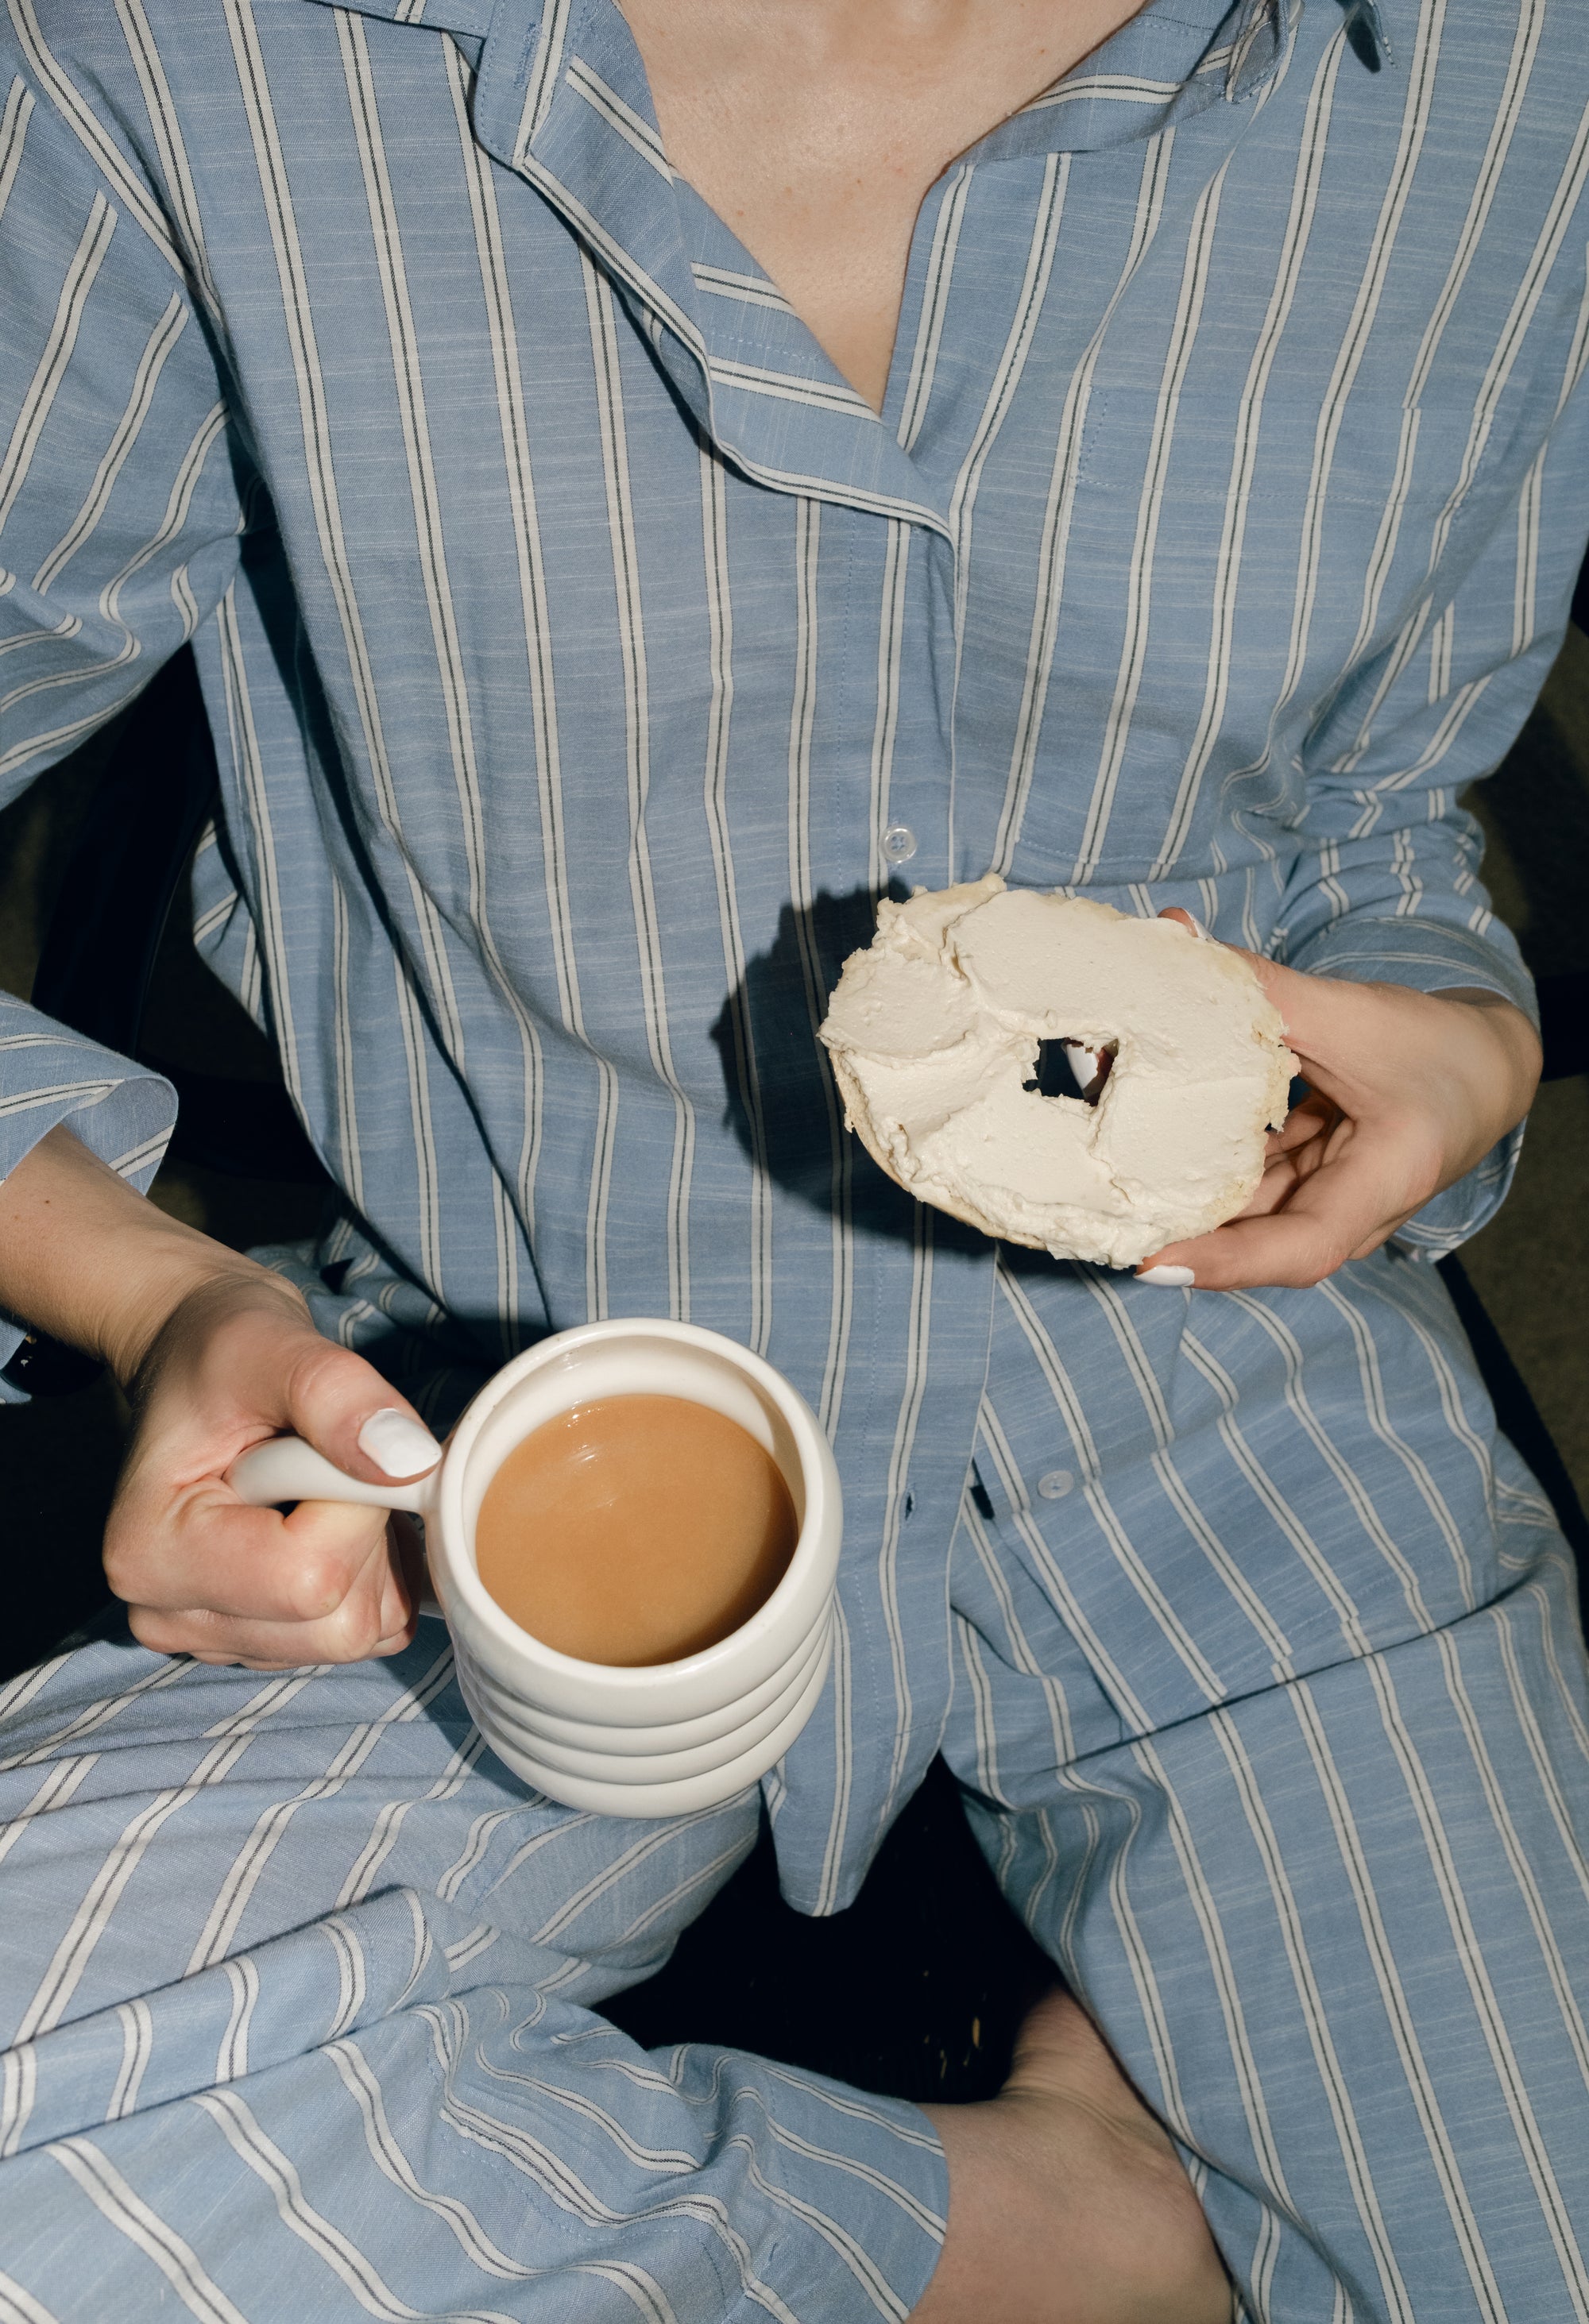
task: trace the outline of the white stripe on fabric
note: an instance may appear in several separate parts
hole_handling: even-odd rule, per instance
[[[1377,1656],[1365,1668],[1419,1826],[1450,1929],[1453,1955],[1464,1973],[1498,2086],[1559,2265],[1567,2299],[1580,2324],[1589,2318],[1589,2269],[1572,2229],[1568,2208],[1547,2151],[1455,1864],[1451,1840],[1428,1777],[1400,1706],[1388,1663]],[[1448,1635],[1439,1642],[1453,1654]],[[1444,1656],[1448,1680],[1454,1665]]]
[[[905,1520],[910,1464],[927,1384],[931,1322],[935,1213],[919,1203],[912,1213],[912,1268],[903,1384],[891,1449],[883,1508],[883,1531],[878,1556],[877,1581],[889,1646],[896,1709],[892,1757],[882,1816],[886,1827],[897,1804],[910,1746],[913,1711],[907,1649],[898,1582],[901,1527]]]
[[[1193,1821],[1173,1785],[1159,1754],[1146,1741],[1134,1745],[1132,1756],[1150,1775],[1167,1804],[1169,1834],[1187,1895],[1196,1916],[1218,2000],[1233,2080],[1261,2176],[1264,2210],[1252,2269],[1252,2301],[1259,2317],[1270,2315],[1273,2272],[1280,2249],[1271,2203],[1282,2212],[1292,2227],[1306,2234],[1307,2228],[1290,2191],[1241,1992],[1239,1978],[1211,1884],[1198,1855]]]
[[[64,641],[80,634],[84,625],[80,616],[67,613],[60,622],[47,629],[24,631],[0,643],[0,657],[37,646],[42,638]]]
[[[734,2227],[724,2207],[710,2197],[687,2195],[621,2211],[607,2204],[576,2175],[567,2163],[520,2125],[503,2122],[453,2096],[442,2100],[442,2118],[459,2136],[509,2162],[560,2209],[590,2226],[610,2227],[651,2218],[691,2219],[711,2230],[737,2275],[742,2294],[782,2324],[800,2324],[791,2310],[754,2271],[750,2246]],[[424,2013],[435,2025],[434,2013]]]
[[[1270,294],[1243,383],[1225,497],[1211,606],[1211,640],[1204,693],[1197,724],[1150,878],[1167,879],[1188,840],[1201,786],[1224,722],[1233,672],[1233,633],[1240,578],[1267,390],[1297,293],[1316,217],[1338,74],[1348,46],[1342,37],[1326,45],[1309,93],[1292,182],[1289,206]]]
[[[1095,99],[1156,106],[1169,103],[1180,94],[1182,84],[1135,76],[1095,73],[1067,77],[1064,84],[1035,97],[1020,109],[1021,113],[1035,113]]]
[[[574,11],[571,0],[549,0],[542,10],[530,68],[515,153],[515,164],[522,168],[528,158],[528,149],[550,108],[562,65],[564,50]]]
[[[1170,1457],[1175,1434],[1164,1396],[1119,1291],[1101,1277],[1089,1273],[1083,1281],[1103,1312],[1136,1386],[1155,1444],[1151,1466],[1165,1495],[1216,1574],[1267,1648],[1277,1677],[1290,1675],[1290,1643],[1260,1594],[1251,1586],[1231,1550],[1204,1513]]]
[[[35,97],[20,78],[14,78],[4,111],[0,117],[0,219],[4,215],[20,169],[27,129],[36,105]]]
[[[389,1729],[433,1701],[452,1680],[453,1664],[450,1646],[412,1685],[393,1699],[376,1718],[352,1728],[322,1770],[294,1793],[278,1798],[260,1812],[247,1838],[217,1886],[184,1972],[190,1976],[221,1960],[229,1951],[253,1892],[292,1818],[303,1806],[336,1796],[365,1766]]]
[[[106,130],[88,101],[60,64],[45,40],[32,0],[6,0],[11,19],[24,54],[60,114],[124,208],[176,272],[186,275],[186,262],[172,239],[165,220],[114,138]]]
[[[950,495],[950,521],[956,555],[956,689],[957,697],[971,581],[974,517],[978,489],[1002,427],[1012,408],[1047,299],[1071,167],[1070,154],[1047,158],[1026,262],[1010,327],[971,442]]]
[[[1366,352],[1396,246],[1399,230],[1414,183],[1430,115],[1447,0],[1419,0],[1419,15],[1407,69],[1406,89],[1396,151],[1363,272],[1320,407],[1303,511],[1301,551],[1298,557],[1287,661],[1269,724],[1264,757],[1228,777],[1227,788],[1267,762],[1282,715],[1293,697],[1303,671],[1316,604],[1331,475],[1348,401]],[[1334,37],[1344,41],[1344,25]]]
[[[1405,390],[1396,469],[1366,568],[1363,604],[1355,636],[1345,658],[1347,668],[1355,664],[1373,633],[1400,530],[1414,463],[1424,396],[1446,327],[1470,272],[1500,184],[1501,174],[1520,116],[1545,22],[1544,0],[1522,0],[1495,113],[1445,281],[1431,310]],[[1449,677],[1432,699],[1446,691]]]
[[[438,2194],[421,2185],[390,2124],[380,2083],[355,2042],[343,2039],[328,2044],[325,2052],[358,2108],[371,2156],[388,2181],[445,2223],[473,2265],[508,2280],[525,2280],[541,2272],[513,2259],[495,2244],[470,2208],[457,2198]]]
[[[365,1844],[336,1897],[337,1909],[345,1909],[369,1894],[379,1872],[397,1841],[403,1823],[413,1808],[439,1803],[457,1795],[486,1748],[484,1737],[476,1730],[454,1752],[436,1779],[423,1794],[414,1793],[384,1803],[374,1821]]]
[[[76,2137],[51,2144],[43,2150],[75,2182],[107,2222],[155,2264],[188,2311],[202,2324],[248,2324],[248,2320],[208,2273],[190,2245],[145,2202],[110,2161],[87,2138]]]
[[[1049,1711],[1056,1766],[1069,1763],[1077,1754],[1068,1703],[1060,1680],[1044,1670],[1040,1657],[1033,1648],[1018,1615],[1010,1582],[993,1542],[968,1492],[962,1508],[961,1522],[967,1529],[984,1578],[999,1609],[1004,1625],[1009,1659],[1016,1669],[1038,1683]]]
[[[1357,1607],[1326,1556],[1267,1468],[1255,1455],[1249,1438],[1236,1423],[1240,1394],[1234,1379],[1189,1330],[1183,1333],[1181,1345],[1190,1361],[1212,1388],[1222,1406],[1217,1431],[1238,1470],[1270,1519],[1283,1535],[1335,1612],[1347,1652],[1366,1655],[1373,1647]],[[1276,1663],[1289,1660],[1289,1641],[1284,1641]]]
[[[653,1071],[673,1099],[674,1135],[668,1196],[669,1313],[675,1320],[688,1321],[690,1310],[689,1195],[696,1142],[696,1112],[679,1079],[672,1058],[661,922],[652,872],[646,818],[651,779],[649,672],[616,320],[610,287],[587,261],[582,259],[587,290],[624,687],[629,824],[628,872],[647,1042]]]
[[[577,57],[568,64],[567,82],[615,133],[671,186],[673,174],[658,133],[606,83],[584,60]]]
[[[116,223],[116,214],[102,194],[96,194],[76,249],[65,272],[49,331],[0,461],[0,530],[4,529],[29,473],[31,463],[75,350],[88,298],[108,250]]]
[[[15,2040],[23,2043],[60,2023],[97,1944],[106,1932],[123,1894],[162,1825],[208,1787],[224,1781],[249,1745],[252,1736],[245,1735],[217,1741],[185,1782],[155,1794],[133,1815],[100,1863],[80,1904],[58,1943],[42,1980],[18,2021]],[[24,2117],[14,2119],[0,2144],[0,2153],[15,2153]]]
[[[152,2054],[153,2040],[152,2016],[147,2002],[140,1996],[130,2002],[117,2004],[116,2015],[123,2030],[123,2054],[106,2117],[107,2123],[137,2113],[142,2081]]]
[[[752,1141],[749,1230],[750,1347],[764,1356],[771,1333],[772,1204],[767,1158],[766,1121],[746,981],[746,957],[740,919],[727,793],[734,680],[732,593],[729,570],[726,492],[723,467],[713,447],[703,442],[700,451],[704,564],[710,648],[711,700],[708,718],[704,795],[717,895],[734,1077]]]
[[[103,661],[46,673],[15,688],[0,700],[1,712],[21,700],[67,684],[78,685],[116,670],[138,658],[142,649],[139,638],[121,616],[120,603],[125,588],[183,529],[209,451],[225,429],[227,416],[224,404],[217,402],[205,416],[177,471],[160,528],[101,591],[97,608],[104,621],[122,630],[123,642],[115,655]]]
[[[323,557],[334,594],[368,763],[385,827],[397,848],[406,876],[436,1005],[449,1035],[461,1045],[462,1028],[439,915],[404,844],[361,608],[355,592],[331,450],[328,406],[301,244],[251,0],[222,0],[271,235],[286,332],[292,353],[306,470]],[[414,1089],[412,1112],[419,1124],[427,1103],[421,1088]]]
[[[1514,612],[1512,659],[1521,658],[1537,636],[1536,586],[1544,472],[1552,440],[1548,436],[1531,465],[1519,503],[1518,576]],[[1586,253],[1585,286],[1557,403],[1556,418],[1557,421],[1589,366],[1589,256]]]
[[[215,2079],[218,2084],[244,2079],[248,2073],[248,2041],[253,2015],[259,1997],[260,1983],[257,1965],[252,1959],[245,1957],[240,1960],[228,1960],[222,1966],[233,1996],[231,2009],[217,2057]]]
[[[697,287],[708,293],[752,304],[759,305],[787,314],[793,314],[787,299],[770,280],[692,260],[691,272]]]
[[[900,444],[908,454],[914,449],[927,412],[946,322],[948,290],[972,181],[972,170],[964,167],[955,174],[939,201],[927,268],[921,309],[918,320],[898,433]]]
[[[1418,1575],[1384,1523],[1364,1483],[1317,1420],[1303,1385],[1304,1359],[1300,1342],[1261,1298],[1233,1291],[1228,1296],[1256,1321],[1281,1352],[1285,1369],[1285,1400],[1320,1457],[1336,1480],[1363,1531],[1400,1580],[1409,1609],[1420,1632],[1437,1627],[1427,1609]]]
[[[1427,574],[1432,580],[1480,466],[1503,393],[1518,361],[1537,309],[1589,180],[1589,107],[1585,106],[1545,220],[1518,287],[1477,398],[1459,474],[1433,529]],[[1372,721],[1392,682],[1413,651],[1429,602],[1426,595],[1408,622],[1365,714],[1353,749],[1337,763],[1341,772],[1353,769],[1368,748]],[[1435,762],[1449,739],[1437,748],[1432,743],[1414,767],[1389,778],[1382,788],[1401,788]],[[1475,694],[1487,681],[1487,676],[1473,682]]]
[[[1149,641],[1154,558],[1180,398],[1203,317],[1223,190],[1233,152],[1212,177],[1195,207],[1187,236],[1186,257],[1147,451],[1127,579],[1127,607],[1113,699],[1104,729],[1103,751],[1071,878],[1078,885],[1091,881],[1102,861],[1146,661]]]
[[[1227,1711],[1213,1712],[1208,1724],[1226,1760],[1265,1873],[1302,2018],[1363,2231],[1372,2253],[1387,2314],[1392,2324],[1415,2324],[1413,2307],[1380,2202],[1365,2138],[1352,2101],[1350,2078],[1337,2050],[1335,2033],[1307,1941],[1305,1923],[1267,1801],[1236,1721]]]
[[[991,1395],[984,1391],[979,1416],[984,1441],[993,1457],[1002,1488],[1012,1505],[1011,1520],[1065,1620],[1081,1644],[1099,1683],[1120,1714],[1124,1729],[1146,1732],[1155,1724],[1087,1616],[1061,1562],[1056,1559],[1025,1506],[1018,1469]]]
[[[883,580],[879,626],[876,702],[869,770],[870,786],[868,885],[875,891],[886,887],[892,870],[882,856],[882,835],[890,825],[889,800],[899,713],[901,660],[904,643],[906,591],[910,537],[909,530],[896,520],[890,520],[885,537]]]
[[[1104,1489],[1103,1469],[1083,1403],[1050,1336],[1021,1285],[1002,1267],[998,1272],[999,1288],[1030,1346],[1068,1432],[1082,1471],[1081,1489],[1106,1544],[1187,1674],[1210,1702],[1222,1700],[1225,1691],[1218,1674],[1171,1605],[1116,1514]],[[1057,1562],[1046,1553],[1045,1569],[1053,1572]]]
[[[532,1113],[541,1082],[540,1044],[532,1018],[503,963],[487,913],[485,818],[463,644],[448,567],[441,511],[423,383],[423,370],[391,180],[388,172],[363,19],[339,11],[337,22],[381,281],[412,501],[416,540],[432,632],[468,869],[471,926],[478,936],[492,982],[515,1024],[523,1058],[523,1080]],[[500,1204],[496,1212],[499,1311],[506,1320],[516,1315],[516,1227]],[[461,1079],[467,1071],[461,1025],[449,1044],[449,1060]],[[523,1194],[531,1157],[521,1156],[520,1185]],[[431,1239],[439,1245],[439,1222]]]
[[[139,82],[165,180],[166,194],[185,247],[186,260],[207,309],[224,338],[226,330],[220,300],[208,264],[198,192],[156,41],[141,0],[115,0],[116,11]]]
[[[239,773],[252,827],[258,899],[252,924],[263,951],[271,1022],[288,1095],[301,1110],[304,1090],[299,1060],[281,881],[273,827],[270,792],[249,690],[246,659],[238,631],[234,588],[228,587],[217,611],[232,759]]]
[[[100,1754],[89,1753],[64,1757],[49,1766],[36,1791],[18,1813],[0,1825],[0,1862],[23,1840],[31,1836],[36,1820],[67,1804],[97,1763]]]
[[[178,1659],[156,1665],[143,1677],[112,1695],[97,1699],[61,1728],[51,1731],[28,1748],[0,1758],[0,1773],[56,1758],[64,1748],[115,1720],[145,1694],[183,1682],[195,1666]],[[63,1655],[20,1675],[0,1697],[0,1713],[10,1720],[69,1663],[70,1655]]]
[[[61,2324],[61,2320],[32,2293],[4,2271],[0,2271],[0,2324]]]
[[[323,2263],[330,2273],[366,2312],[383,2319],[383,2324],[409,2324],[424,2314],[393,2294],[370,2257],[308,2201],[297,2167],[262,2127],[250,2109],[234,2091],[203,2092],[189,2101],[216,2125],[235,2153],[266,2185],[282,2222]],[[467,2307],[450,2310],[459,2324],[513,2324],[502,2311]]]
[[[1310,1687],[1303,1683],[1287,1692],[1320,1784],[1407,2089],[1416,2109],[1478,2310],[1486,2324],[1508,2324],[1504,2304],[1457,2160],[1454,2139],[1435,2096],[1436,2084],[1426,2060],[1395,1951],[1386,1931],[1370,1864]],[[1362,1665],[1372,1675],[1375,1666],[1372,1658]]]
[[[818,1910],[835,1910],[844,1868],[854,1777],[854,1664],[849,1628],[841,1597],[834,1600],[832,1659],[828,1682],[832,1702],[832,1744],[835,1771],[833,1799],[818,1887]]]
[[[1014,744],[990,869],[1009,873],[1038,760],[1039,739],[1048,696],[1079,470],[1077,454],[1090,401],[1093,383],[1110,325],[1155,237],[1162,215],[1173,138],[1172,131],[1150,139],[1145,148],[1129,247],[1122,269],[1099,322],[1076,364],[1066,393],[1047,498],[1028,653]]]
[[[710,357],[707,365],[709,377],[719,384],[807,405],[814,409],[873,418],[872,409],[857,392],[839,383],[796,376],[725,358]]]

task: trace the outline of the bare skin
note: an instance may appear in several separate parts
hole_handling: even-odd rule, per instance
[[[63,1127],[51,1130],[0,1185],[0,1307],[104,1360],[132,1399],[134,1425],[106,1536],[105,1562],[111,1586],[128,1604],[133,1633],[154,1650],[263,1669],[395,1654],[412,1639],[415,1617],[401,1536],[379,1510],[302,1503],[288,1516],[245,1508],[223,1480],[247,1446],[279,1433],[300,1433],[341,1469],[375,1483],[384,1472],[359,1449],[359,1432],[375,1413],[394,1409],[419,1417],[363,1359],[319,1336],[299,1294],[278,1276],[167,1216],[127,1186]]]
[[[1534,1029],[1514,1005],[1483,989],[1453,988],[1427,995],[1389,984],[1337,982],[1304,973],[1244,952],[1281,1019],[1309,1093],[1270,1140],[1264,1178],[1241,1217],[1205,1235],[1166,1248],[1143,1265],[1186,1269],[1199,1289],[1316,1285],[1349,1260],[1372,1255],[1437,1192],[1466,1175],[1527,1112],[1538,1081],[1542,1055]],[[1184,910],[1162,915],[1196,927]]]
[[[950,2176],[949,2230],[933,2282],[911,2314],[916,2324],[1230,2324],[1233,2297],[1198,2202],[1166,2131],[1132,2090],[1089,2018],[1072,1997],[1057,1988],[1037,2004],[1023,2024],[1011,2074],[997,2099],[984,2104],[928,2107],[947,2156]]]
[[[304,1503],[289,1516],[242,1508],[224,1480],[237,1453],[266,1435],[295,1431],[350,1474],[382,1480],[357,1439],[374,1414],[410,1408],[362,1359],[318,1337],[299,1296],[263,1268],[162,1216],[58,1129],[0,1186],[0,1306],[106,1358],[134,1398],[136,1425],[106,1537],[106,1569],[141,1640],[158,1650],[266,1669],[394,1654],[413,1637],[413,1578],[379,1512]],[[839,370],[875,410],[885,395],[910,241],[922,197],[952,160],[1071,68],[1136,11],[1129,0],[625,0],[671,160],[776,281]],[[1076,2002],[1053,1994],[1030,2015],[1010,2081],[993,2102],[929,2109],[950,2164],[949,2229],[918,2324],[1228,2324],[1232,2293],[1195,2196],[1170,2143]],[[1211,1286],[1311,1282],[1381,1241],[1429,1195],[1462,1175],[1525,1110],[1538,1069],[1538,1042],[1519,1011],[1484,993],[1426,995],[1327,982],[1263,965],[1317,1094],[1272,1142],[1270,1172],[1246,1219],[1159,1256]]]
[[[623,0],[650,79],[664,143],[674,168],[721,217],[774,281],[839,370],[876,410],[883,402],[912,232],[923,196],[952,160],[1060,78],[1136,12],[1141,0]]]

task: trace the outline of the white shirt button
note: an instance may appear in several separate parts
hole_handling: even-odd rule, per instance
[[[1056,1469],[1043,1474],[1038,1480],[1037,1489],[1040,1497],[1049,1500],[1056,1500],[1065,1498],[1072,1490],[1075,1481],[1073,1473],[1066,1469]]]
[[[896,824],[887,827],[882,835],[882,852],[890,863],[900,864],[910,861],[918,853],[918,842],[913,830],[905,824]]]

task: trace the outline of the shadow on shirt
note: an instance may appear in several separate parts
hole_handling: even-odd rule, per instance
[[[886,1176],[844,1124],[844,1107],[817,1033],[846,958],[873,940],[879,890],[863,886],[839,897],[821,891],[808,907],[782,906],[774,941],[748,960],[743,982],[729,996],[710,1031],[722,1064],[731,1124],[748,1155],[774,1182],[826,1214],[847,1205],[855,1231],[912,1241],[919,1204]],[[935,1241],[980,1252],[988,1247],[981,1232],[935,1212]],[[887,892],[904,901],[904,891],[896,886]]]

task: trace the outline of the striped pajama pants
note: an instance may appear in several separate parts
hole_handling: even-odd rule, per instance
[[[479,1744],[452,1680],[444,1630],[429,1621],[397,1660],[272,1676],[165,1660],[109,1637],[24,1675],[0,1696],[0,2317],[7,2324],[125,2324],[183,2311],[209,2324],[435,2317],[845,2324],[906,2315],[931,2275],[947,2203],[942,2154],[919,2113],[756,2058],[698,2044],[646,2055],[598,2015],[603,1997],[647,1975],[755,1842],[759,1794],[669,1824],[592,1819],[529,1795]],[[1294,2324],[1376,2319],[1547,2324],[1589,2312],[1589,1720],[1570,1567],[1538,1505],[1512,1489],[1501,1587],[1478,1611],[1380,1653],[1353,1656],[1111,1748],[1088,1748],[1090,1665],[1013,1526],[968,1499],[951,1573],[957,1674],[945,1746],[998,1879],[1178,2136],[1251,2316]]]

